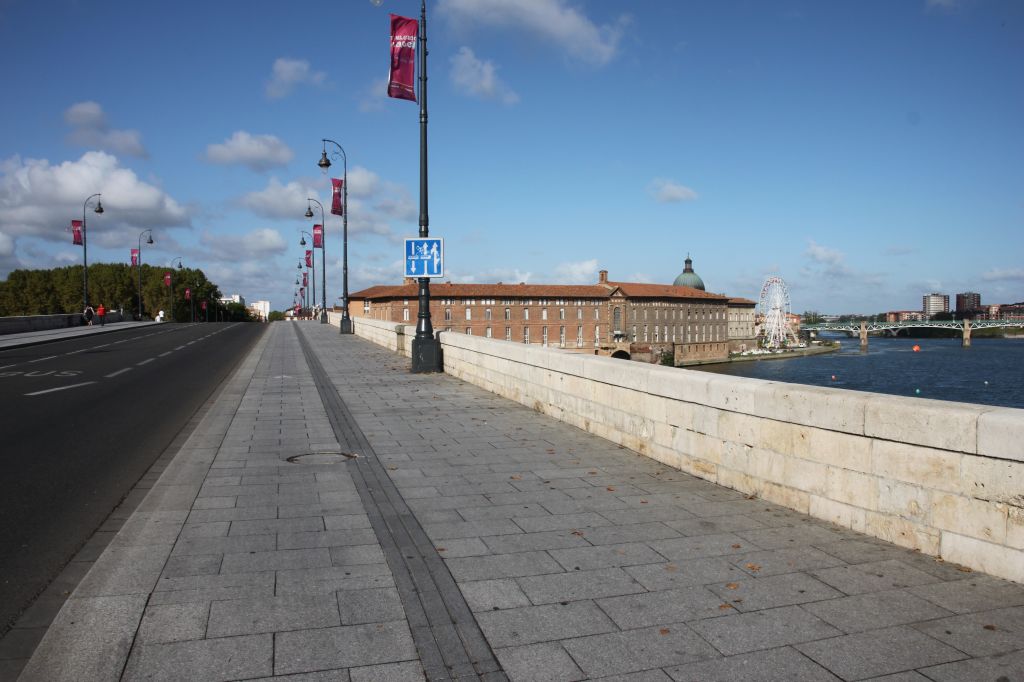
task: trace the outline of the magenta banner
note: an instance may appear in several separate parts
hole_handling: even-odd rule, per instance
[[[337,215],[343,215],[342,192],[343,194],[343,179],[331,178],[333,189],[331,213]]]
[[[306,267],[313,267],[313,250],[305,250],[305,261]]]
[[[73,236],[73,245],[83,245],[83,236],[82,232],[83,228],[83,223],[79,220],[71,220],[71,229]]]
[[[303,271],[302,283],[303,287],[307,287],[308,285],[308,273],[304,272]]]
[[[207,301],[203,300],[201,303],[201,310],[204,310],[204,312],[207,308]]]
[[[418,31],[418,20],[391,14],[391,45],[390,70],[387,96],[416,102],[416,94],[414,85],[415,73],[415,50]]]
[[[323,225],[318,224],[314,224],[313,229],[313,248],[323,248]]]
[[[136,248],[131,248],[131,266],[135,266],[139,265],[139,250]]]
[[[191,298],[191,289],[188,287],[186,287],[184,292],[184,296],[185,300],[190,300]]]
[[[172,277],[170,272],[165,272],[164,278],[164,282],[165,286],[171,286],[171,277]]]

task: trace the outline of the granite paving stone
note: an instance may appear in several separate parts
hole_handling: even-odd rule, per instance
[[[827,568],[814,568],[808,572],[820,580],[849,595],[911,587],[939,582],[938,578],[910,566],[900,560],[890,559],[888,560]]]
[[[727,609],[728,615],[718,618],[706,619],[688,623],[691,627],[723,654],[730,655],[834,637],[843,633],[797,605],[746,613],[737,613]]]
[[[733,582],[747,578],[749,574],[742,571],[723,557],[709,557],[703,558],[626,567],[624,569],[649,590],[661,590],[694,585],[704,585]]]
[[[612,632],[618,629],[597,605],[590,601],[578,601],[565,604],[555,604],[525,607],[478,613],[476,617],[492,647],[498,648],[552,641],[595,634]]]
[[[708,586],[710,590],[716,594],[724,601],[732,604],[738,610],[746,612],[843,597],[841,593],[808,575],[801,573],[793,573],[761,578],[745,578],[727,583]]]
[[[1024,586],[989,576],[978,574],[966,580],[937,583],[908,588],[911,592],[930,601],[947,610],[956,613],[965,613],[989,610],[996,608],[1024,605]]]
[[[492,554],[507,554],[532,551],[562,549],[576,547],[591,547],[590,543],[583,536],[583,531],[575,530],[558,530],[541,532],[500,535],[480,538]]]
[[[831,599],[804,605],[805,609],[845,632],[850,633],[941,618],[952,614],[928,601],[902,590],[894,590],[884,592],[870,593],[835,599]]]
[[[644,591],[644,587],[620,568],[604,568],[606,569],[574,571],[558,574],[524,577],[517,578],[517,582],[533,604],[571,601],[637,593]]]
[[[551,550],[547,552],[562,566],[568,571],[646,564],[661,561],[665,558],[643,543],[629,543],[616,545],[593,546],[570,549]]]
[[[839,678],[791,647],[781,647],[667,668],[666,673],[676,682],[735,682],[739,680],[756,680],[760,682],[838,682]]]
[[[565,569],[546,552],[536,552],[469,557],[446,559],[446,565],[457,582],[526,576],[553,573],[562,573]]]
[[[552,682],[573,682],[587,678],[562,646],[556,643],[541,643],[523,646],[499,649],[494,651],[511,681]]]
[[[591,677],[615,675],[676,665],[719,656],[715,649],[684,624],[674,624],[669,626],[640,629],[601,635],[589,636],[564,641],[563,645],[584,672]]]
[[[669,590],[665,590],[601,599],[597,599],[597,603],[608,616],[622,629],[632,629],[722,616],[726,613],[721,610],[722,600],[705,588],[697,586]]]
[[[653,541],[649,543],[652,548],[669,560],[678,561],[703,557],[718,556],[746,553],[761,548],[733,534],[725,533]]]
[[[937,682],[959,682],[965,680],[981,680],[997,682],[1015,682],[1024,678],[1024,649],[1018,651],[923,668],[921,671],[927,679]]]
[[[847,680],[860,680],[960,660],[966,657],[964,653],[907,626],[897,626],[795,645],[797,649],[841,678]]]
[[[201,639],[205,636],[211,605],[205,601],[170,605],[149,605],[146,609],[136,639],[137,643],[152,644]]]
[[[459,587],[472,611],[485,611],[505,609],[531,605],[531,601],[514,579],[495,579],[460,583]]]
[[[206,636],[211,638],[238,635],[336,626],[341,624],[337,604],[332,601],[327,601],[317,596],[287,595],[212,602]]]
[[[1011,652],[1015,650],[1024,650],[1024,607],[1012,607],[937,619],[912,625],[916,629],[974,656],[986,656]]]
[[[410,661],[406,662],[382,664],[369,666],[356,667],[349,670],[351,682],[418,682],[426,679],[423,669],[418,661]],[[290,682],[291,678],[286,678],[285,682]]]
[[[274,646],[272,636],[267,634],[236,637],[143,645],[134,647],[123,675],[124,680],[151,680],[173,682],[184,680],[207,681],[240,679],[272,675],[272,662],[274,658]]]

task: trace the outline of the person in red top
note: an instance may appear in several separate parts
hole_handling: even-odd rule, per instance
[[[106,310],[105,306],[101,303],[96,310],[96,314],[99,320],[100,325],[102,326],[105,324]]]

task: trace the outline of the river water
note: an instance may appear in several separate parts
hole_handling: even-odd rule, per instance
[[[974,338],[970,348],[962,348],[960,338],[886,338],[871,336],[867,353],[860,352],[858,338],[838,337],[843,347],[839,352],[813,356],[708,365],[692,368],[710,372],[792,383],[840,388],[915,397],[1020,408],[1024,408],[1024,337],[1002,339],[994,338]],[[921,348],[916,352],[912,349],[916,344]]]

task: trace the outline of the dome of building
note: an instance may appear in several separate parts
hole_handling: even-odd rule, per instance
[[[673,283],[674,286],[684,286],[694,288],[705,292],[705,286],[703,280],[694,271],[692,267],[692,260],[688,255],[684,263],[684,271],[676,277]]]

